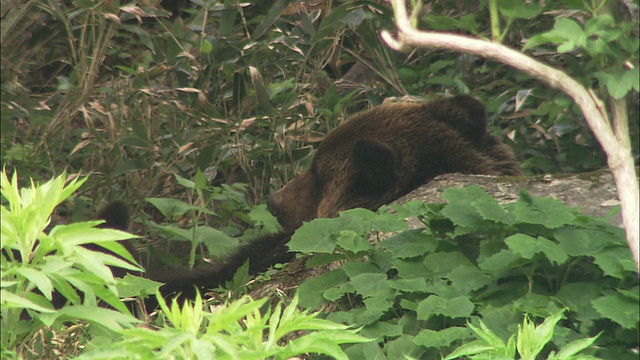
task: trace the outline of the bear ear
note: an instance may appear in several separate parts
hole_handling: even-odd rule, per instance
[[[363,139],[358,139],[354,145],[351,156],[351,160],[356,172],[353,191],[363,195],[381,193],[386,191],[392,187],[396,180],[396,172],[395,165],[396,161],[393,150],[387,145],[379,142]]]

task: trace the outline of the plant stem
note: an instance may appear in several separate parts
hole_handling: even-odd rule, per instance
[[[489,0],[489,11],[491,31],[491,38],[493,42],[500,42],[501,38],[500,29],[500,22],[498,6],[498,0]]]

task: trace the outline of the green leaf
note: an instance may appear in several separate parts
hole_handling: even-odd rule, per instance
[[[475,334],[478,339],[482,342],[490,346],[497,354],[506,355],[507,347],[504,342],[481,321],[480,322],[480,329],[476,328],[476,327],[469,323],[468,326]]]
[[[572,315],[579,321],[591,321],[600,318],[600,316],[593,307],[591,301],[601,295],[601,285],[590,282],[566,283],[555,295],[562,305],[570,309]]]
[[[398,276],[405,279],[424,278],[426,273],[429,273],[424,263],[422,258],[414,258],[412,259],[397,259],[392,262],[394,270],[395,268],[398,272]]]
[[[46,274],[38,270],[33,268],[22,267],[16,269],[15,272],[19,274],[35,285],[50,302],[52,299],[53,284],[49,278]]]
[[[204,214],[215,215],[215,213],[208,209],[204,207],[192,205],[180,200],[175,199],[163,198],[147,198],[146,200],[157,208],[162,214],[166,218],[171,221],[174,220],[179,219],[184,216],[185,213],[189,211],[196,211]]]
[[[373,249],[373,245],[369,244],[368,239],[350,230],[341,230],[336,243],[337,247],[338,246],[343,250],[355,253],[364,252]]]
[[[200,50],[202,54],[210,54],[213,49],[212,43],[207,40],[203,40],[201,45]]]
[[[487,271],[492,271],[505,269],[512,268],[522,257],[511,250],[504,249],[499,252],[482,260],[479,264],[480,268]]]
[[[422,255],[428,252],[432,252],[437,248],[438,242],[432,235],[425,234],[423,229],[412,229],[400,233],[380,242],[379,245],[381,248],[389,250],[394,258],[404,258],[418,256]]]
[[[398,279],[389,281],[389,286],[394,289],[401,291],[414,293],[415,292],[427,292],[429,288],[424,278],[416,278],[414,279]]]
[[[363,298],[384,296],[382,294],[388,294],[391,289],[388,282],[386,274],[378,273],[363,273],[353,277],[350,282],[355,289]]]
[[[541,12],[542,8],[538,4],[534,3],[528,3],[518,0],[502,0],[498,2],[499,6],[499,10],[502,16],[508,19],[513,18],[526,19],[530,19],[536,16]]]
[[[156,293],[156,291],[164,284],[159,282],[149,279],[142,277],[129,274],[126,274],[124,278],[120,279],[117,284],[118,294],[120,297],[125,298],[139,296],[145,297]]]
[[[559,228],[564,225],[572,223],[575,217],[570,209],[560,202],[554,199],[531,196],[525,190],[521,190],[520,197],[513,207],[513,213],[516,217],[517,221],[532,224],[539,224],[551,229]]]
[[[514,215],[506,212],[503,207],[499,205],[498,201],[494,198],[487,195],[488,196],[483,198],[472,202],[471,204],[477,211],[485,220],[491,220],[497,223],[507,224],[509,225],[514,223]]]
[[[460,252],[455,251],[451,252],[440,252],[428,255],[424,261],[425,266],[434,274],[438,274],[446,276],[450,271],[457,267],[461,265],[471,265],[471,262]]]
[[[573,43],[578,47],[586,45],[586,36],[582,28],[574,19],[568,18],[557,18],[554,25],[554,29],[568,40]]]
[[[364,234],[365,230],[363,222],[359,219],[347,216],[342,216],[336,219],[319,218],[303,224],[294,234],[288,244],[290,250],[305,253],[332,253],[335,249],[337,238],[336,234],[343,230],[350,230],[358,234]]]
[[[346,275],[341,269],[337,269],[307,281],[298,287],[299,301],[299,305],[304,308],[312,308],[314,309],[322,305],[325,301],[323,294],[326,291],[336,287],[348,279]]]
[[[133,325],[134,324],[141,322],[130,315],[126,315],[114,310],[106,309],[93,306],[77,305],[79,306],[67,306],[58,310],[56,317],[62,317],[71,319],[84,320],[93,324],[101,326],[113,331],[120,331]]]
[[[535,359],[543,348],[551,339],[553,335],[554,328],[559,320],[561,319],[565,310],[564,309],[548,317],[541,325],[537,326],[531,322],[526,315],[523,321],[523,325],[519,326],[517,338],[517,346],[518,352],[523,359]]]
[[[563,346],[559,352],[555,356],[553,359],[569,359],[577,354],[581,351],[593,345],[594,343],[601,334],[600,332],[599,334],[593,337],[589,338],[579,339],[571,342]]]
[[[522,51],[525,51],[543,44],[552,43],[560,43],[565,39],[555,31],[548,31],[550,32],[535,35],[528,39],[523,47]]]
[[[632,69],[626,69],[622,68],[614,75],[606,78],[605,84],[610,95],[616,99],[620,99],[623,97],[633,88],[637,90],[639,86],[638,84],[639,82],[638,75],[639,77],[639,69],[640,68],[636,67]]]
[[[419,303],[416,311],[418,320],[427,320],[436,315],[444,315],[452,318],[467,317],[471,314],[475,307],[475,305],[469,301],[468,296],[461,296],[450,299],[446,299],[437,295],[431,295]]]
[[[614,247],[608,248],[593,254],[594,261],[602,270],[605,275],[614,277],[620,279],[624,279],[626,274],[632,273],[636,273],[636,267],[629,248],[620,246],[621,247]]]
[[[553,263],[559,265],[564,263],[569,258],[559,245],[541,236],[534,238],[524,234],[515,234],[505,239],[505,243],[516,253],[527,259],[531,259],[538,253],[542,253]]]
[[[602,241],[597,232],[589,231],[582,229],[567,226],[556,230],[554,233],[554,237],[558,240],[560,246],[564,252],[570,256],[592,256],[601,251],[606,246],[606,242]]]
[[[611,293],[593,300],[592,303],[595,309],[604,317],[612,320],[619,324],[626,329],[638,329],[638,320],[640,313],[638,306],[638,302],[616,293]]]
[[[207,226],[198,226],[194,229],[188,229],[193,231],[192,233],[196,237],[190,240],[197,244],[205,244],[207,248],[209,255],[215,258],[222,258],[235,250],[238,245],[238,241],[221,231]]]
[[[447,278],[451,280],[451,286],[461,289],[465,293],[477,290],[493,282],[493,279],[475,266],[465,265],[461,265],[456,267],[448,273]]]
[[[482,341],[477,340],[472,342],[465,344],[459,347],[445,358],[445,360],[450,360],[457,359],[473,355],[486,353],[490,354],[494,354],[495,352],[493,348]]]
[[[463,327],[451,327],[438,331],[424,329],[419,332],[414,339],[414,343],[426,347],[434,347],[438,348],[447,346],[454,342],[463,340],[469,338],[471,334],[470,334],[469,330]]]

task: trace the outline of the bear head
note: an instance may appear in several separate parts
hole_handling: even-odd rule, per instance
[[[392,103],[361,112],[329,133],[321,143],[309,167],[271,196],[267,206],[286,231],[291,231],[317,217],[335,217],[340,211],[357,207],[374,210],[402,196],[438,175],[454,172],[495,175],[519,175],[520,170],[510,150],[497,138],[487,131],[485,110],[483,105],[473,97],[465,95],[446,97],[427,104],[413,103]]]

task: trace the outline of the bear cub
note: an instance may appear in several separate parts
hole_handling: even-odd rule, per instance
[[[484,106],[476,99],[467,95],[459,95],[452,97],[445,97],[429,103],[392,103],[361,112],[329,133],[319,146],[310,166],[271,197],[268,202],[268,208],[286,230],[293,231],[304,223],[318,217],[335,217],[340,211],[358,207],[374,210],[397,199],[439,175],[457,172],[469,174],[508,175],[520,175],[520,169],[512,153],[499,139],[488,132]]]

